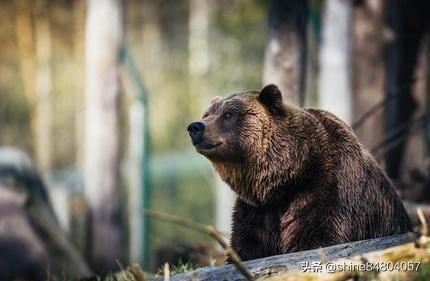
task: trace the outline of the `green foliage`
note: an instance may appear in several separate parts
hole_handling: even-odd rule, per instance
[[[213,13],[214,21],[213,27],[210,34],[210,38],[212,50],[212,67],[209,74],[210,79],[219,87],[218,93],[212,93],[218,95],[223,95],[234,91],[238,91],[261,88],[262,79],[262,64],[264,56],[264,50],[267,33],[266,19],[267,11],[267,4],[262,1],[234,1],[216,8]]]
[[[214,219],[214,192],[211,171],[208,163],[201,157],[195,154],[170,154],[155,159],[152,169],[153,171],[153,184],[151,208],[156,210],[190,219],[205,224],[213,224]],[[173,224],[167,222],[151,219],[151,232],[150,241],[154,252],[161,248],[173,248],[180,246],[206,244],[211,244],[211,239],[206,235],[179,225]]]
[[[428,263],[422,263],[419,268],[417,273],[416,274],[413,279],[413,281],[425,281],[430,280],[430,264]]]
[[[30,109],[23,95],[20,95],[18,89],[14,88],[0,88],[0,91],[4,94],[0,94],[0,145],[11,145],[20,147],[28,151],[31,149],[32,144],[29,141],[31,133],[30,126]]]

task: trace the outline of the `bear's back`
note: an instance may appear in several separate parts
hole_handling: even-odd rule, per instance
[[[330,146],[329,151],[334,160],[333,172],[336,176],[336,186],[340,204],[339,219],[345,223],[342,228],[349,240],[353,241],[396,234],[411,231],[410,221],[402,204],[391,182],[370,153],[363,148],[354,134],[351,127],[332,113],[318,109],[306,109],[306,111],[315,117],[321,123],[328,135]],[[382,216],[386,220],[381,220]]]

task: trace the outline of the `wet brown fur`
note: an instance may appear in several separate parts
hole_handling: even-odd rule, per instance
[[[363,149],[349,126],[331,113],[316,109],[300,109],[282,103],[279,90],[275,85],[268,85],[260,92],[250,92],[232,95],[223,99],[216,98],[201,120],[206,124],[205,137],[208,141],[216,141],[222,144],[211,150],[197,149],[210,160],[220,175],[238,196],[234,207],[231,244],[243,260],[247,260],[284,253],[305,250],[347,242],[403,233],[411,230],[411,224],[404,208],[388,178],[369,153]],[[233,121],[223,120],[223,112],[228,109],[234,113]]]

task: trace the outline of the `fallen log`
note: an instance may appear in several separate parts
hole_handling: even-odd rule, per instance
[[[272,275],[291,270],[300,270],[305,262],[323,262],[357,256],[370,252],[379,251],[392,247],[408,243],[414,241],[418,236],[414,233],[403,234],[348,243],[336,245],[324,248],[275,256],[243,262],[244,266],[249,270],[255,279],[264,277],[268,277]],[[245,280],[242,274],[231,265],[217,267],[207,267],[198,269],[193,271],[175,275],[170,277],[170,281],[210,281],[219,280],[238,281]],[[148,279],[148,281],[157,280],[163,280],[162,279]]]
[[[359,256],[346,259],[339,259],[325,263],[309,265],[306,270],[285,272],[268,278],[263,279],[267,281],[295,281],[299,280],[314,281],[341,281],[354,280],[358,281],[373,280],[377,281],[398,280],[409,281],[416,280],[430,280],[430,251],[429,253],[430,239],[428,236],[422,236],[414,242],[416,243],[409,243],[379,251],[367,253]]]

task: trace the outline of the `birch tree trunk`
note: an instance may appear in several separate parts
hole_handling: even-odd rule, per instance
[[[82,72],[84,61],[83,54],[84,56],[85,20],[85,8],[86,0],[77,0],[73,2],[73,19],[74,31],[73,42],[74,70],[74,79],[75,101],[75,127],[76,159],[77,166],[82,170],[84,155],[84,130],[83,126],[84,122],[83,110],[84,106],[84,74]]]
[[[209,30],[209,4],[207,0],[190,0],[189,31],[189,66],[189,73],[193,76],[200,76],[204,75],[208,71],[209,63],[208,28]]]
[[[126,236],[122,214],[122,197],[119,178],[120,147],[119,132],[119,99],[120,95],[119,82],[119,49],[123,39],[122,6],[122,0],[89,0],[87,8],[86,37],[86,50],[85,59],[86,63],[85,100],[86,107],[85,118],[85,145],[84,168],[86,197],[89,205],[88,218],[88,256],[91,264],[96,271],[100,272],[117,269],[119,263],[126,264],[126,257],[127,245],[125,245]]]
[[[49,10],[46,1],[37,1],[36,4],[35,30],[36,38],[36,60],[37,64],[36,83],[36,92],[37,96],[35,117],[36,119],[36,160],[41,171],[48,172],[51,168],[52,156],[52,144],[51,140],[52,124],[52,103],[51,99],[52,91],[52,82],[50,61],[51,57],[51,38],[49,18]]]
[[[149,234],[145,226],[146,226],[145,221],[147,218],[142,215],[142,210],[149,207],[144,205],[144,188],[149,188],[144,185],[144,177],[148,176],[143,169],[145,159],[144,158],[149,156],[145,154],[145,141],[147,141],[145,138],[145,109],[143,104],[137,96],[132,102],[129,108],[129,153],[128,157],[129,161],[129,195],[128,199],[129,211],[129,229],[130,233],[129,238],[129,246],[130,260],[133,262],[147,262],[144,258],[144,251],[148,250],[146,243]]]
[[[263,78],[264,84],[273,83],[277,84],[280,88],[285,98],[291,103],[304,105],[305,101],[305,91],[307,56],[307,32],[308,0],[294,0],[288,1],[276,0],[272,0],[270,6],[268,26],[269,24],[269,36],[266,48]]]
[[[351,96],[350,73],[350,34],[351,12],[351,0],[327,0],[323,20],[322,42],[320,54],[319,100],[321,108],[325,109],[335,114],[347,123],[351,123]]]

